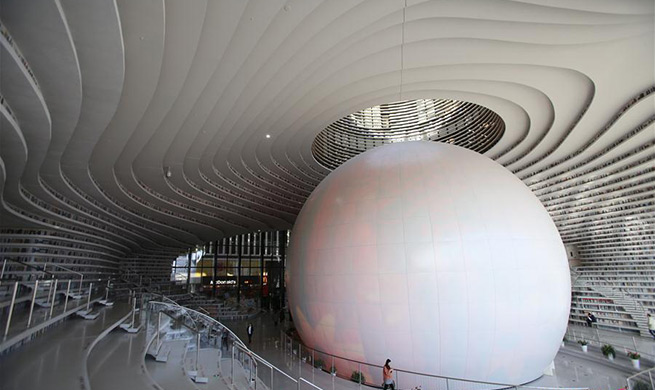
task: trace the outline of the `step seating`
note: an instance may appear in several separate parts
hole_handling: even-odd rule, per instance
[[[157,353],[154,359],[158,362],[167,362],[170,354],[171,353],[171,349],[170,345],[164,344],[162,344]]]
[[[119,326],[120,328],[129,333],[137,333],[140,331],[141,327],[141,325],[139,324],[134,324],[130,321],[129,323],[124,323]]]
[[[35,306],[41,307],[44,308],[48,308],[51,306],[51,302],[49,302],[45,299],[36,299],[35,302]]]
[[[128,322],[122,323],[119,327],[125,331],[129,333],[138,333],[142,327],[141,323],[143,318],[140,315],[138,322],[136,318],[136,314],[139,313],[139,309],[136,306],[137,302],[135,298],[131,303],[132,308],[131,313],[131,317]]]
[[[205,384],[209,382],[209,377],[215,377],[219,376],[220,370],[219,366],[222,356],[221,351],[213,348],[201,348],[199,352],[200,358],[197,372],[195,369],[196,365],[195,364],[196,352],[194,351],[189,352],[186,357],[184,363],[184,368],[188,376],[196,383]]]
[[[109,299],[104,299],[99,301],[98,302],[98,303],[104,306],[111,307],[114,305],[114,302],[107,300]]]
[[[99,316],[99,312],[93,312],[93,305],[94,303],[89,301],[85,309],[80,310],[76,312],[77,315],[85,319],[86,320],[94,320]]]
[[[81,310],[76,312],[77,315],[85,319],[86,320],[95,320],[100,314],[96,312],[95,312],[91,309],[87,310]]]
[[[4,279],[0,280],[1,284],[0,285],[0,296],[11,295],[12,293],[14,281],[6,279]],[[21,284],[23,284],[22,281]]]
[[[151,346],[146,353],[146,355],[150,355],[156,361],[161,363],[165,363],[167,362],[172,350],[171,345],[161,340],[158,345]]]
[[[53,293],[50,297],[50,302],[48,302],[48,288],[43,289],[39,288],[37,292],[37,299],[35,299],[35,305],[42,307],[50,307],[52,299],[56,300],[56,296],[61,295],[65,298],[67,295],[69,300],[80,300],[85,296],[70,292],[67,294],[65,289],[61,290],[59,289]],[[38,294],[40,290],[41,294]]]
[[[74,292],[70,292],[66,293],[66,291],[58,291],[58,293],[68,297],[69,299],[78,300],[82,299],[85,295],[84,296],[81,292],[80,294]]]
[[[572,296],[570,322],[577,322],[584,319],[584,314],[589,311],[594,312],[598,320],[598,325],[616,329],[620,331],[636,331],[644,336],[648,336],[646,311],[655,312],[655,296],[652,292],[652,285],[655,285],[655,267],[652,262],[640,260],[627,260],[623,261],[614,259],[610,261],[605,260],[585,259],[584,264],[572,268]]]
[[[172,349],[170,344],[163,342],[165,341],[161,341],[156,345],[152,346],[146,353],[155,359],[155,361],[164,363],[167,362]]]
[[[114,302],[110,301],[109,298],[109,291],[107,288],[106,291],[105,298],[98,301],[98,303],[104,306],[110,307],[113,306]]]

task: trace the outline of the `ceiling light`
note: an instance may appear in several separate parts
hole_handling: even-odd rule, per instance
[[[269,138],[270,140],[271,136],[270,134],[266,134],[265,136],[268,140]]]

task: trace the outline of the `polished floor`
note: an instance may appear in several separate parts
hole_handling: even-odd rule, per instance
[[[530,384],[532,386],[555,387],[573,388],[578,387],[585,387],[598,390],[614,390],[626,387],[626,374],[618,369],[611,368],[606,365],[560,352],[555,359],[555,375],[551,376],[545,376]]]
[[[129,312],[127,305],[117,303],[114,307],[96,308],[101,315],[91,322],[80,318],[72,318],[47,331],[34,340],[14,351],[0,358],[0,390],[35,390],[39,389],[58,390],[69,390],[84,389],[85,385],[84,381],[86,368],[88,349],[93,341],[106,329],[112,324],[119,320]]]
[[[134,334],[128,334],[119,330],[115,330],[102,339],[91,352],[88,359],[88,372],[91,389],[95,390],[138,389],[151,389],[156,388],[156,383],[147,373],[143,357],[146,343],[145,331]]]

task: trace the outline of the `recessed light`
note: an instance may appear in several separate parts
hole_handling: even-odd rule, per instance
[[[270,134],[266,134],[266,136],[264,136],[268,139],[272,137],[271,136]]]

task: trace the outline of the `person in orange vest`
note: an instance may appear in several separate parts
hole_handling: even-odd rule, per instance
[[[393,370],[390,366],[391,359],[387,359],[383,368],[383,390],[390,388],[391,390],[395,390],[395,384],[393,380]]]

